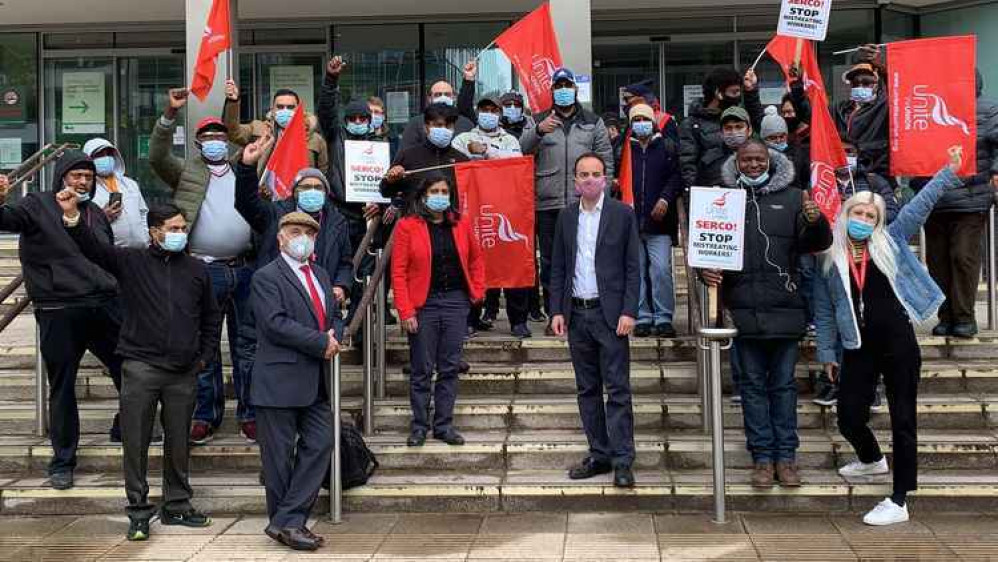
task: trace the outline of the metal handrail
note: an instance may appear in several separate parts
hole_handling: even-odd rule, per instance
[[[29,179],[53,160],[59,158],[66,150],[75,149],[79,149],[80,145],[73,143],[64,143],[57,145],[50,143],[44,146],[22,162],[13,170],[8,175],[8,179],[12,188],[16,187]]]

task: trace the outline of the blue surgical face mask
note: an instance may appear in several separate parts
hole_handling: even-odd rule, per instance
[[[449,106],[454,106],[454,100],[451,96],[443,95],[445,96],[440,96],[432,98],[432,103],[440,103]]]
[[[553,98],[554,104],[560,107],[567,107],[576,103],[576,92],[574,88],[568,87],[562,87],[554,90],[553,93]]]
[[[445,212],[450,206],[450,200],[449,195],[439,194],[430,194],[427,196],[426,203],[427,207],[432,211],[437,212]]]
[[[767,141],[766,143],[768,147],[769,147],[780,152],[785,152],[789,146],[787,142],[782,142],[776,143]]]
[[[309,236],[302,234],[291,239],[287,244],[284,250],[289,256],[300,262],[305,262],[314,253],[314,240]]]
[[[116,167],[116,159],[112,156],[104,156],[93,159],[97,176],[106,177],[113,175]]]
[[[78,203],[85,203],[91,200],[91,193],[89,192],[82,193],[82,194],[77,192],[76,194]]]
[[[372,114],[370,128],[373,130],[377,130],[381,128],[384,124],[384,115],[378,114]]]
[[[652,135],[654,128],[652,121],[636,121],[631,123],[632,132],[639,138],[646,138]]]
[[[203,141],[201,148],[202,154],[207,161],[212,162],[218,162],[226,159],[228,155],[228,144],[226,141],[216,140]]]
[[[497,114],[486,112],[480,112],[478,115],[478,125],[482,130],[489,131],[495,130],[499,125],[500,116]]]
[[[428,140],[435,146],[441,149],[448,147],[450,145],[453,138],[453,132],[451,129],[444,127],[430,127],[427,136]]]
[[[354,122],[348,122],[346,125],[347,132],[351,135],[356,136],[362,136],[367,134],[370,130],[370,125],[365,122],[360,123]]]
[[[503,106],[502,111],[504,117],[510,122],[516,123],[523,119],[523,109],[519,107],[515,106]]]
[[[851,89],[850,96],[851,100],[860,103],[866,103],[872,101],[875,97],[875,90],[871,87],[854,87]]]
[[[308,213],[317,213],[322,209],[325,203],[326,194],[322,190],[314,189],[301,190],[297,195],[297,204],[300,209]]]
[[[183,251],[187,244],[188,238],[188,234],[183,232],[166,232],[163,241],[160,245],[162,249],[168,252],[178,253]]]
[[[752,178],[744,174],[739,174],[739,181],[744,185],[750,187],[758,187],[764,184],[769,180],[770,176],[768,171],[766,171],[756,178]]]
[[[874,226],[868,223],[853,218],[849,218],[847,224],[847,229],[849,237],[855,240],[860,241],[868,239],[872,234],[874,230]]]
[[[284,109],[279,109],[275,112],[274,116],[276,124],[282,129],[287,127],[291,120],[294,114],[295,110],[291,109],[283,108]]]

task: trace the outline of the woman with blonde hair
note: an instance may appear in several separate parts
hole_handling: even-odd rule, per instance
[[[815,283],[815,310],[818,333],[818,357],[832,381],[839,377],[838,429],[854,448],[859,459],[838,469],[844,478],[889,473],[886,459],[868,425],[871,404],[879,375],[883,375],[890,413],[894,459],[893,493],[864,516],[864,524],[885,525],[909,520],[906,495],[917,488],[916,401],[922,359],[912,323],[923,323],[934,317],[945,297],[908,245],[908,239],[918,232],[945,190],[963,185],[956,175],[963,161],[960,147],[949,148],[949,163],[902,209],[894,221],[886,225],[886,205],[880,194],[860,191],[845,202],[835,227],[833,244],[821,257],[821,273]],[[841,370],[835,355],[838,346],[844,348]]]

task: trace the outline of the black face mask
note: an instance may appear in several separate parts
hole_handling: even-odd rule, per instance
[[[720,106],[724,109],[735,106],[739,104],[741,100],[741,96],[731,97],[721,95]]]
[[[786,118],[784,119],[787,125],[789,132],[795,132],[799,125],[799,121],[795,116],[790,118]]]

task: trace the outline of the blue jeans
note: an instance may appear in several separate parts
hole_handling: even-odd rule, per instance
[[[255,413],[249,399],[251,375],[255,353],[255,340],[249,300],[250,286],[253,270],[245,266],[234,267],[219,263],[206,264],[216,300],[225,320],[233,369],[233,381],[237,404],[237,419],[241,422],[254,421]],[[225,406],[225,390],[220,351],[211,363],[197,376],[197,401],[193,421],[208,424],[217,429],[222,423]]]
[[[672,323],[675,305],[674,285],[671,260],[672,256],[672,245],[671,236],[663,234],[640,234],[639,259],[641,275],[638,324],[659,326]]]
[[[797,400],[797,390],[794,372],[799,350],[797,340],[788,338],[768,339],[737,338],[738,353],[737,357],[741,365],[739,385],[741,394],[747,447],[755,463],[794,461],[799,443],[796,412]]]

